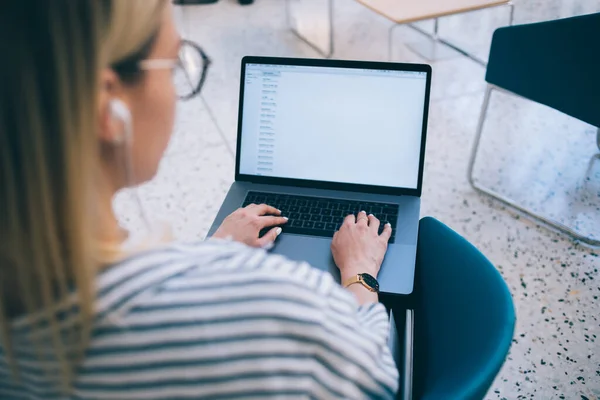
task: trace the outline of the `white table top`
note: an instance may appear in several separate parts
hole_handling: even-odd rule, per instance
[[[356,0],[381,15],[397,23],[401,24],[467,12],[496,6],[509,3],[510,0]]]

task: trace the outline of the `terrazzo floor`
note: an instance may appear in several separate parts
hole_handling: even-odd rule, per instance
[[[484,91],[484,68],[461,56],[432,62],[434,72],[421,214],[437,217],[476,245],[501,271],[513,294],[518,320],[510,356],[487,395],[488,399],[600,399],[600,256],[600,250],[582,246],[507,209],[474,191],[467,182],[466,171]],[[257,0],[253,6],[241,7],[236,0],[221,0],[218,4],[180,8],[175,11],[183,35],[201,44],[214,61],[201,97],[179,105],[176,129],[156,179],[138,189],[143,202],[153,219],[167,221],[177,239],[190,240],[204,237],[233,179],[240,60],[243,55],[270,55],[300,57],[319,57],[313,49],[295,37],[286,27],[284,0]],[[585,232],[600,238],[600,161],[590,162],[597,152],[594,128],[545,108],[495,94],[483,138],[480,161],[476,166],[476,177],[482,182],[533,207],[544,204],[538,211],[561,217]],[[388,21],[350,0],[335,1],[335,59],[386,60]],[[482,57],[486,57],[493,28],[505,24],[508,15],[500,8],[440,20],[441,34]],[[515,0],[515,23],[526,23],[600,11],[600,0]],[[424,41],[422,36],[403,26],[395,31],[394,61],[425,62],[409,49],[409,44]],[[134,230],[141,224],[131,191],[124,191],[115,199],[115,208],[124,225]],[[423,28],[430,29],[431,23],[422,23]]]

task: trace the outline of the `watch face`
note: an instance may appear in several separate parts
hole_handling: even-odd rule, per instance
[[[364,282],[370,287],[374,289],[376,290],[374,291],[379,291],[379,285],[377,280],[372,276],[366,273],[362,273],[361,276]]]

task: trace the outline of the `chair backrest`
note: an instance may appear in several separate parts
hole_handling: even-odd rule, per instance
[[[600,128],[600,50],[597,43],[600,38],[600,13],[544,22],[500,28],[496,30],[493,36],[486,76],[486,81],[536,102],[546,105],[595,126]]]
[[[515,314],[511,295],[500,273],[479,251],[462,237],[440,222],[427,216],[420,221],[419,229],[417,259],[417,305],[415,313],[415,399],[482,399],[494,380],[506,357],[512,341],[515,322]]]

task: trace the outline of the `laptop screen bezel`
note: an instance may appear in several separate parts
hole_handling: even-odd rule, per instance
[[[238,119],[235,165],[235,180],[256,183],[325,189],[332,190],[364,192],[377,194],[421,196],[422,188],[424,161],[432,71],[429,65],[423,64],[356,61],[287,58],[246,56],[242,59],[241,66]],[[384,70],[411,71],[426,72],[426,89],[424,103],[420,153],[417,188],[405,188],[324,181],[242,174],[240,172],[241,145],[245,80],[246,64],[260,64],[346,68]]]

